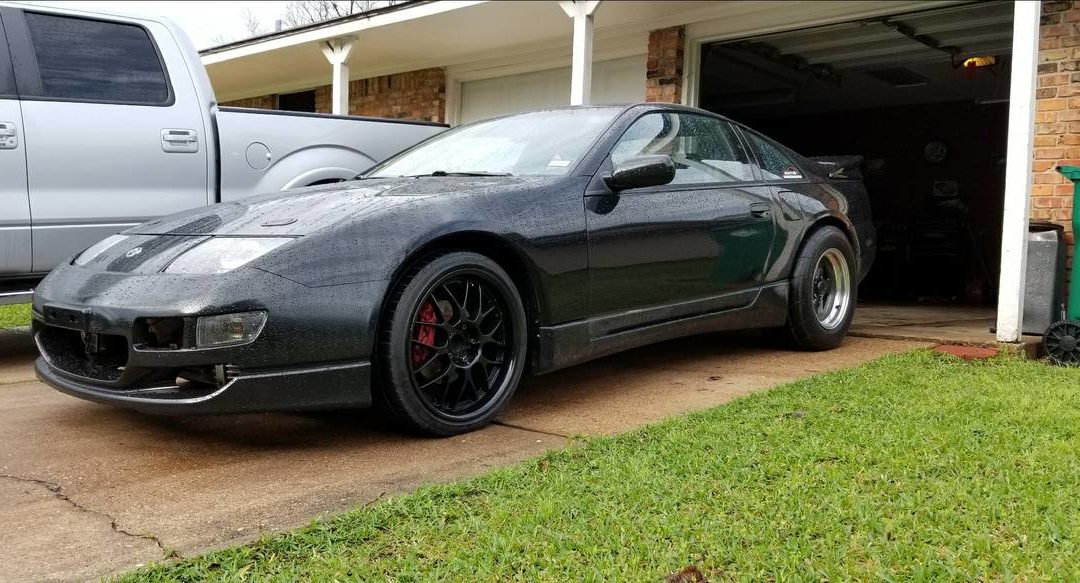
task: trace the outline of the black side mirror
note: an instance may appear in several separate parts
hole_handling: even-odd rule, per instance
[[[616,164],[611,174],[604,177],[604,181],[611,190],[618,192],[629,189],[663,185],[669,183],[674,179],[676,170],[672,159],[666,155],[647,155],[629,159]]]

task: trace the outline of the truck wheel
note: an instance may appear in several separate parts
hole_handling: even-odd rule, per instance
[[[805,241],[795,264],[790,286],[788,324],[774,333],[786,344],[804,350],[827,350],[837,347],[846,335],[854,316],[857,291],[854,274],[855,268],[854,254],[851,244],[842,231],[832,226],[826,226],[812,232]]]
[[[446,436],[474,430],[490,423],[500,412],[515,392],[524,371],[527,341],[526,317],[520,296],[513,281],[499,265],[487,257],[472,252],[451,252],[428,259],[410,270],[392,293],[380,345],[378,365],[380,369],[382,398],[388,410],[410,429],[433,435]]]

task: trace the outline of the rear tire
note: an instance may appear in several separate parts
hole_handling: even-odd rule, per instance
[[[842,231],[832,226],[826,226],[812,232],[805,241],[796,260],[790,285],[788,322],[787,326],[767,332],[768,336],[788,346],[804,350],[818,351],[832,349],[839,345],[846,335],[854,316],[857,292],[854,252],[849,241]]]
[[[499,265],[485,256],[469,252],[450,252],[428,258],[411,268],[392,292],[381,334],[378,358],[382,403],[403,425],[415,431],[438,436],[448,436],[479,429],[494,420],[515,392],[524,370],[527,344],[527,323],[522,301],[513,281]]]

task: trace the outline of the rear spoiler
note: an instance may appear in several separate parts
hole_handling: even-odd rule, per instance
[[[848,155],[846,156],[820,156],[808,158],[830,178],[842,180],[863,180],[862,165],[865,157],[858,155]]]

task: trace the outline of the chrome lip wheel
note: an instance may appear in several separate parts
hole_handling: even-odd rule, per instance
[[[429,289],[413,313],[407,356],[413,384],[424,404],[443,416],[454,418],[473,415],[488,408],[505,387],[507,379],[514,365],[510,342],[513,336],[504,301],[486,278],[479,274],[450,274]]]
[[[846,257],[839,249],[829,248],[818,259],[813,273],[812,288],[812,300],[814,312],[818,323],[825,329],[834,329],[841,325],[849,311],[852,297],[852,285],[850,271]]]

